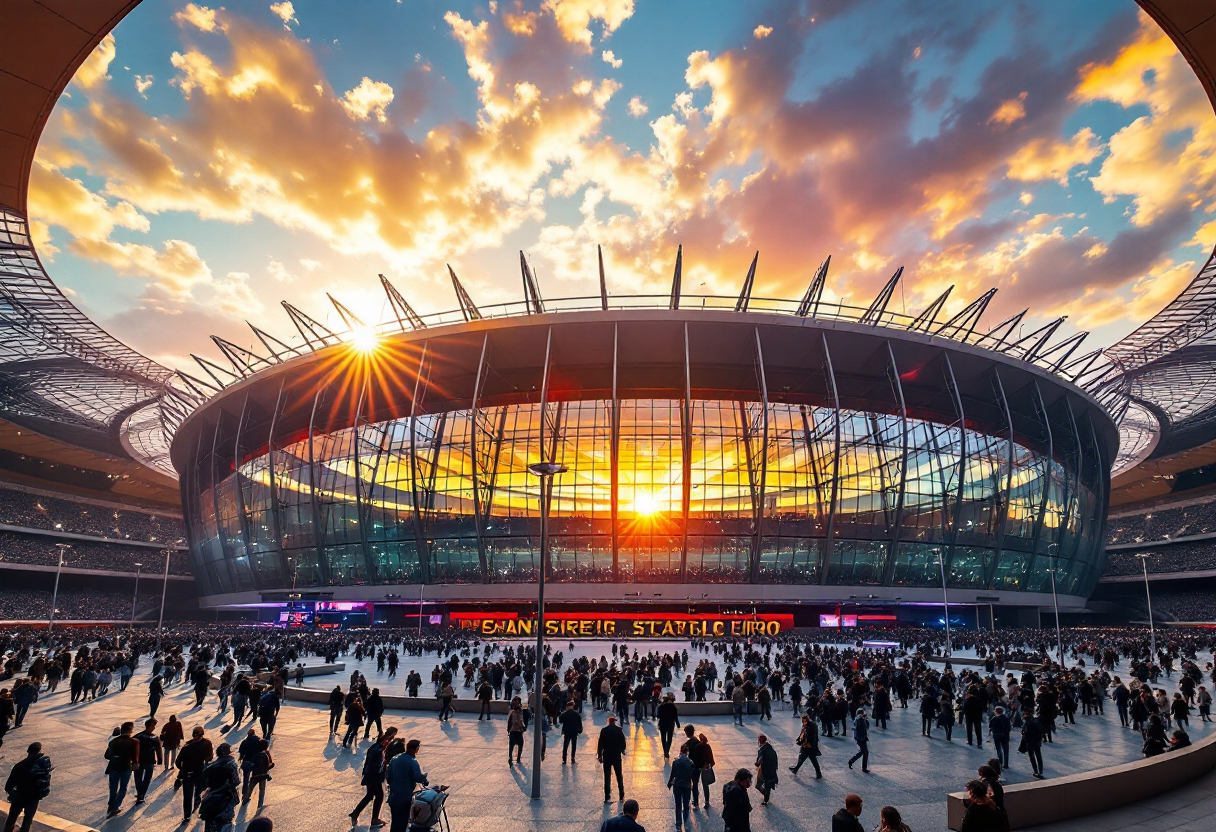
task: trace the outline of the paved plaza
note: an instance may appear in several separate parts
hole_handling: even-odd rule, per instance
[[[896,805],[915,832],[946,829],[946,791],[958,790],[993,753],[991,745],[968,747],[961,725],[948,744],[939,729],[932,739],[921,738],[919,714],[912,701],[908,710],[895,709],[889,730],[872,729],[870,775],[846,767],[856,747],[851,739],[823,739],[823,780],[816,781],[809,764],[795,777],[784,768],[795,760],[798,722],[788,709],[776,711],[771,724],[748,717],[743,727],[734,726],[729,715],[697,720],[697,728],[708,735],[717,761],[718,785],[713,788],[711,811],[695,811],[691,829],[720,831],[720,787],[738,767],[753,768],[757,733],[766,732],[781,758],[781,781],[770,806],[762,807],[754,794],[753,827],[758,830],[826,830],[845,793],[858,792],[867,800],[862,824],[875,827],[880,806]],[[525,749],[524,766],[507,767],[505,718],[479,723],[475,715],[456,715],[445,725],[432,713],[388,711],[384,723],[399,726],[404,737],[421,739],[420,763],[433,784],[449,784],[448,811],[453,832],[514,832],[518,830],[597,830],[602,819],[619,811],[619,803],[602,803],[602,770],[595,761],[594,742],[606,715],[587,707],[578,765],[562,766],[558,734],[550,732],[542,801],[529,800],[530,746]],[[104,822],[106,790],[102,753],[111,730],[124,720],[141,721],[146,715],[146,681],[151,662],[145,658],[130,688],[85,704],[70,704],[65,686],[35,703],[23,727],[6,736],[0,774],[5,774],[30,741],[40,740],[56,766],[52,794],[41,807],[51,814],[114,832],[132,828],[174,829],[181,819],[181,799],[168,775],[157,776],[145,806],[134,807],[132,793],[118,818]],[[276,766],[263,812],[275,819],[277,828],[298,832],[350,829],[348,814],[362,794],[359,780],[365,743],[352,753],[327,734],[327,711],[321,706],[288,702],[280,716],[272,744]],[[1077,717],[1077,726],[1061,726],[1054,743],[1043,748],[1049,778],[1140,758],[1140,734],[1120,728],[1112,707],[1104,717]],[[653,832],[675,827],[656,724],[649,721],[626,727],[629,747],[624,766],[626,795],[641,802],[640,822]],[[1195,786],[1116,813],[1102,825],[1079,820],[1051,829],[1123,829],[1118,817],[1150,821],[1153,828],[1216,829],[1206,798],[1216,781],[1207,777],[1207,787]],[[157,713],[162,722],[175,712],[188,728],[201,723],[213,742],[239,743],[245,729],[225,733],[231,713],[217,714],[214,694],[199,711],[187,686],[172,687]],[[348,655],[345,674],[305,679],[306,686],[327,689],[338,683],[346,690],[351,669],[358,665],[383,693],[401,693],[408,670],[416,666],[427,680],[436,658],[405,658],[394,681],[375,671],[375,661],[354,662]],[[1016,754],[1006,782],[1017,783],[1030,779],[1026,758]],[[598,657],[609,643],[583,642],[573,652]],[[672,650],[677,643],[638,642],[631,648]],[[1193,739],[1205,737],[1211,728],[1194,720],[1190,728]],[[238,829],[255,814],[256,802],[238,812]],[[1171,806],[1184,814],[1174,818],[1161,816]],[[371,812],[365,811],[360,829],[366,830]],[[461,699],[474,695],[457,684]],[[1196,818],[1208,826],[1186,825]],[[202,829],[196,820],[187,829]]]

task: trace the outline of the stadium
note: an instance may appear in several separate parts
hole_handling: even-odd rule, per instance
[[[919,312],[894,311],[902,268],[867,305],[835,302],[827,262],[799,299],[753,297],[767,277],[756,261],[729,298],[685,291],[682,252],[675,252],[670,291],[658,296],[612,292],[613,264],[588,252],[587,273],[599,275],[599,296],[549,299],[522,256],[520,301],[478,305],[453,272],[454,309],[421,314],[384,278],[389,321],[363,321],[337,300],[326,314],[283,303],[297,339],[253,329],[254,350],[223,340],[189,372],[171,371],[126,346],[81,312],[56,285],[31,241],[29,179],[42,128],[76,69],[136,3],[109,0],[91,5],[17,3],[13,30],[31,33],[25,48],[10,52],[0,86],[11,105],[0,160],[0,311],[6,323],[0,404],[0,466],[4,492],[1,618],[37,621],[79,596],[72,620],[153,621],[162,605],[173,615],[347,623],[523,621],[533,614],[543,537],[549,541],[549,597],[556,611],[591,622],[607,601],[620,616],[731,620],[771,613],[790,626],[892,620],[961,626],[1032,625],[1055,606],[1072,621],[1144,618],[1136,555],[1150,553],[1144,573],[1163,590],[1216,576],[1205,517],[1215,477],[1216,403],[1210,356],[1216,270],[1210,259],[1180,295],[1128,337],[1097,351],[1054,321],[1036,329],[986,313],[995,289],[960,307],[943,296]],[[1203,37],[1156,5],[1144,7],[1175,41],[1212,95]],[[1158,620],[1216,620],[1210,605],[1162,605]],[[539,462],[566,468],[549,480],[529,472]]]

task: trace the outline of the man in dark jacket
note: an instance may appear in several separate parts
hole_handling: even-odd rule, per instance
[[[126,795],[132,771],[138,768],[140,745],[133,737],[134,726],[133,722],[124,722],[121,727],[119,735],[110,739],[105,756],[107,762],[106,773],[109,779],[109,799],[107,811],[107,818],[117,815],[122,802]]]
[[[994,715],[989,721],[989,732],[995,748],[997,757],[1004,768],[1008,768],[1010,764],[1009,755],[1009,744],[1012,727],[1011,719],[1005,714],[1005,709],[998,705],[994,710]]]
[[[684,825],[689,824],[690,804],[693,791],[699,779],[699,772],[688,756],[687,750],[682,750],[680,754],[672,764],[667,785],[672,791],[675,805],[676,823],[677,830],[682,829]]]
[[[600,832],[645,832],[645,828],[636,822],[640,807],[636,800],[631,799],[624,802],[621,815],[606,820],[601,824]]]
[[[191,816],[198,807],[203,789],[202,773],[206,766],[213,758],[213,747],[211,741],[205,738],[204,729],[197,725],[192,732],[192,739],[185,744],[177,755],[176,766],[179,771],[177,781],[181,786],[183,794],[183,822],[188,822]]]
[[[36,742],[27,747],[27,756],[13,766],[5,783],[5,789],[10,803],[4,832],[14,832],[18,818],[25,812],[20,832],[30,832],[40,800],[49,795],[50,783],[50,775],[53,768],[48,757],[42,753],[42,745]]]
[[[734,779],[723,787],[723,807],[721,815],[725,825],[724,832],[751,832],[750,823],[750,814],[752,808],[747,791],[752,782],[752,773],[746,769],[739,769],[736,773]]]
[[[597,759],[603,764],[604,779],[605,803],[610,802],[611,773],[615,772],[618,790],[619,798],[623,800],[623,786],[622,759],[627,747],[626,738],[623,731],[617,724],[615,716],[609,716],[606,725],[601,730],[597,744]]]
[[[263,738],[269,740],[273,732],[280,708],[281,702],[279,695],[272,687],[262,694],[258,702],[258,716],[262,729]]]
[[[567,703],[566,710],[560,715],[559,720],[563,739],[562,754],[562,764],[567,763],[567,751],[571,763],[576,765],[577,738],[583,731],[583,725],[581,717],[576,709],[576,704],[572,698]]]
[[[859,795],[850,794],[845,796],[845,806],[836,812],[832,817],[831,832],[864,832],[864,829],[858,819],[862,811],[863,800]]]
[[[976,686],[972,686],[965,698],[962,707],[968,741],[968,745],[972,745],[972,739],[974,731],[974,744],[982,747],[982,719],[987,710],[987,702],[985,696],[981,694]]]
[[[494,697],[494,690],[488,678],[484,677],[476,691],[476,695],[479,701],[479,721],[485,719],[492,720],[491,709],[490,704]]]
[[[238,799],[238,789],[240,782],[239,769],[232,755],[231,745],[222,742],[216,749],[216,759],[205,767],[202,773],[202,779],[206,792],[206,798],[200,803],[199,812],[202,819],[207,822],[207,828],[211,829],[214,822],[218,828],[225,828],[233,820]]]
[[[373,815],[370,825],[373,828],[385,825],[380,815],[384,799],[384,784],[386,773],[385,749],[396,736],[398,728],[390,726],[367,751],[362,771],[361,783],[365,788],[365,795],[350,814],[352,825],[358,825],[358,818],[363,809],[371,802]]]
[[[382,720],[385,709],[383,700],[378,688],[374,688],[364,704],[366,715],[366,720],[364,740],[368,740],[373,722],[377,725],[377,742],[384,732]]]
[[[777,753],[764,733],[757,736],[758,744],[758,751],[755,764],[757,772],[757,789],[763,796],[762,804],[767,804],[772,790],[778,785],[778,760]]]
[[[139,745],[138,764],[134,774],[136,793],[136,804],[144,803],[147,792],[154,775],[156,766],[163,762],[162,746],[159,737],[156,732],[157,719],[151,718],[146,720],[144,730],[134,736]]]
[[[853,769],[853,765],[859,758],[862,762],[862,771],[869,773],[868,762],[869,757],[868,748],[868,740],[869,722],[864,710],[858,710],[853,722],[854,732],[854,738],[859,750],[849,761],[849,768]]]
[[[668,694],[658,707],[656,713],[664,758],[670,758],[670,751],[674,736],[674,730],[680,727],[679,717],[674,695]]]

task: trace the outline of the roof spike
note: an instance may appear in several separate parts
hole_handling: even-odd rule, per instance
[[[215,370],[228,376],[233,380],[238,380],[242,377],[228,370],[221,366],[192,353],[189,355],[215,382],[219,391],[226,387],[226,383],[217,376],[213,370]]]
[[[823,293],[830,264],[831,256],[829,255],[819,267],[795,313],[798,317],[816,316]]]
[[[279,353],[271,344],[272,342],[285,351],[297,355],[302,355],[304,354],[300,349],[290,346],[284,342],[246,321],[247,324],[275,361],[282,364],[282,359]]]
[[[452,267],[448,264],[447,266],[462,314],[466,322],[473,320],[480,320],[482,316],[458,278]]]
[[[1028,313],[1030,309],[1025,309],[1020,312],[1006,319],[995,326],[979,339],[979,343],[984,343],[987,339],[997,338],[996,343],[988,348],[999,350],[1004,346],[1006,341]]]
[[[757,251],[754,256],[746,276],[742,290],[736,304],[735,312],[746,312],[751,298],[758,261],[759,252]]]
[[[405,332],[405,323],[409,324],[412,330],[426,329],[426,324],[396,288],[383,274],[378,274],[380,280],[388,298],[392,309],[401,329]]]
[[[544,308],[537,282],[522,250],[520,254],[521,271],[528,314],[540,314],[544,312]]]
[[[678,248],[669,303],[669,309],[674,310],[679,309],[681,289],[682,271],[682,243]]]
[[[931,329],[937,317],[955,286],[951,285],[924,310],[918,315],[908,327],[910,331],[922,330],[927,331]]]
[[[1061,365],[1061,371],[1065,373],[1072,373],[1074,382],[1086,375],[1095,362],[1104,355],[1103,349],[1097,349],[1083,355],[1067,363]],[[1080,369],[1075,370],[1073,369],[1080,366]]]
[[[597,250],[599,273],[599,283],[602,311],[608,311],[608,296],[603,256],[601,246],[597,245]]]
[[[1066,320],[1067,316],[1061,316],[1056,319],[1047,323],[1010,345],[1012,347],[1017,347],[1033,339],[1033,344],[1022,354],[1022,359],[1029,362],[1034,361],[1056,331]]]
[[[880,325],[891,297],[903,274],[904,267],[900,266],[887,282],[861,318],[860,323],[867,324]]]
[[[335,344],[341,339],[326,327],[313,319],[286,301],[280,303],[286,311],[310,350],[315,351],[318,347],[313,344],[314,338],[321,347],[329,345],[329,339],[333,339]]]
[[[329,300],[336,310],[346,326],[350,330],[365,326],[363,322],[350,310],[333,297],[333,295],[327,292],[326,295]]]
[[[255,372],[259,364],[271,365],[271,361],[247,349],[214,335],[210,335],[211,339],[242,376]]]
[[[1062,351],[1062,355],[1051,367],[1052,371],[1058,373],[1069,358],[1079,347],[1090,333],[1082,331],[1077,333],[1045,350],[1038,354],[1038,359],[1045,359]]]
[[[176,374],[193,392],[204,400],[210,397],[214,393],[220,392],[223,388],[214,386],[210,383],[195,377],[178,369]]]
[[[974,333],[975,328],[991,300],[998,290],[993,287],[935,330],[934,334],[941,334],[950,329],[954,330],[956,334],[963,330],[967,330],[961,339],[964,343]]]

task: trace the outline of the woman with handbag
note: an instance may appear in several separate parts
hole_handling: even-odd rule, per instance
[[[705,734],[701,732],[698,736],[698,759],[694,760],[700,769],[700,777],[704,794],[704,804],[707,809],[710,804],[709,796],[710,792],[709,787],[717,781],[714,771],[715,760],[712,749]]]

